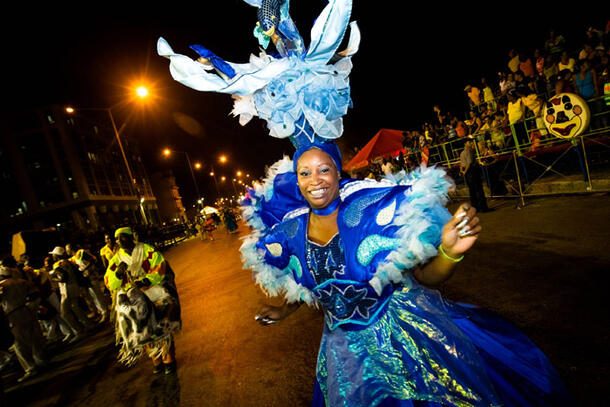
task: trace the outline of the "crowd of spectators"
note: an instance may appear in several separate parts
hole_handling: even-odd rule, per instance
[[[412,156],[411,161],[426,162],[428,158],[428,147],[471,136],[497,151],[510,147],[513,129],[520,144],[527,144],[531,150],[538,148],[539,141],[547,133],[541,117],[545,101],[553,95],[561,93],[576,93],[587,101],[593,115],[608,109],[604,97],[604,85],[606,85],[606,99],[610,99],[610,88],[608,76],[609,63],[610,20],[604,29],[588,28],[580,48],[568,50],[566,38],[554,31],[550,31],[545,41],[530,54],[523,51],[511,49],[508,53],[507,63],[494,79],[483,78],[477,83],[469,83],[464,90],[469,109],[458,114],[441,109],[439,105],[432,107],[436,118],[417,129],[405,131],[403,145],[407,156]],[[591,127],[599,128],[608,126],[607,113],[592,120]],[[408,167],[409,163],[400,162],[397,167]],[[373,167],[370,172],[384,172]]]

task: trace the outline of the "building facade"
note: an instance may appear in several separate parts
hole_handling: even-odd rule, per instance
[[[161,220],[169,223],[181,221],[186,221],[186,212],[182,202],[182,198],[179,192],[175,177],[171,171],[162,171],[152,174],[150,177],[154,194],[157,199],[157,203]]]
[[[159,218],[157,205],[136,143],[125,138],[121,138],[123,149],[135,182],[131,182],[124,159],[107,110],[80,111],[70,114],[61,106],[50,106],[39,110],[22,112],[0,121],[0,185],[2,192],[0,203],[0,225],[3,239],[21,230],[36,230],[53,227],[97,231],[104,229],[110,230],[120,224],[159,223]]]

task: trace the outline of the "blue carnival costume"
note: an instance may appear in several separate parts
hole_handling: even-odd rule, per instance
[[[347,77],[351,68],[350,56],[356,52],[361,35],[353,22],[347,51],[336,53],[350,18],[351,0],[331,0],[313,26],[310,49],[306,50],[288,13],[288,0],[250,0],[250,4],[259,7],[259,21],[254,32],[262,46],[273,40],[280,58],[264,54],[243,65],[226,63],[214,54],[197,47],[205,65],[173,52],[162,38],[158,42],[159,53],[171,59],[170,70],[175,79],[196,89],[229,93],[236,99],[234,111],[243,123],[257,115],[266,120],[272,137],[289,137],[297,149],[292,161],[286,157],[270,167],[264,182],[255,185],[243,203],[243,215],[253,231],[240,247],[245,269],[252,269],[256,283],[270,296],[284,295],[288,302],[303,302],[323,309],[326,324],[320,346],[313,404],[335,406],[410,406],[414,405],[489,406],[555,406],[567,403],[566,391],[549,361],[531,341],[507,321],[478,308],[443,300],[438,292],[418,284],[411,271],[436,257],[443,227],[451,216],[445,207],[450,182],[441,169],[423,167],[411,173],[394,175],[380,182],[372,180],[341,180],[337,219],[338,233],[324,246],[308,240],[307,229],[311,209],[298,189],[295,167],[299,156],[310,148],[318,148],[329,154],[340,171],[341,159],[338,148],[331,141],[342,134],[342,118],[351,104]]]

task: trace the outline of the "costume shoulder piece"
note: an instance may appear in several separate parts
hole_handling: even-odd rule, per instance
[[[292,162],[289,158],[285,157],[267,169],[266,177],[262,183],[254,185],[254,189],[249,189],[247,197],[242,201],[242,210],[243,218],[252,229],[252,233],[245,237],[240,250],[244,269],[252,270],[254,279],[267,295],[274,296],[283,294],[289,302],[303,301],[310,305],[315,303],[312,293],[296,280],[302,271],[300,263],[288,244],[304,225],[303,219],[309,210],[306,202],[298,190]]]
[[[342,236],[350,240],[345,246],[356,248],[354,253],[348,253],[348,267],[361,270],[361,278],[366,278],[379,295],[387,284],[394,283],[408,284],[409,280],[404,272],[426,262],[436,256],[443,226],[451,217],[445,206],[448,200],[448,191],[453,184],[443,169],[431,167],[421,167],[409,173],[402,172],[385,178],[380,182],[365,180],[353,182],[342,189],[343,206],[338,221]]]

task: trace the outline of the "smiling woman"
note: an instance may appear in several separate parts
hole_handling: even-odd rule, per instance
[[[319,209],[326,208],[339,198],[339,182],[340,174],[331,157],[320,149],[314,148],[305,152],[298,160],[297,166],[298,184],[301,192],[310,205],[314,209]]]
[[[287,157],[271,167],[264,184],[253,187],[244,203],[243,213],[252,231],[240,248],[245,268],[252,270],[256,281],[268,295],[285,295],[284,306],[264,306],[254,318],[265,327],[286,318],[304,303],[323,309],[326,326],[320,344],[313,402],[314,406],[442,406],[561,405],[569,401],[561,382],[543,353],[510,323],[477,308],[444,300],[433,287],[450,278],[458,263],[475,242],[482,229],[476,209],[464,203],[452,216],[445,207],[452,184],[443,170],[424,167],[409,174],[402,173],[382,181],[340,179],[341,156],[334,140],[343,134],[343,118],[351,104],[349,80],[351,57],[358,49],[361,35],[357,25],[350,22],[352,0],[330,0],[312,27],[310,45],[307,50],[289,14],[288,1],[245,0],[264,11],[264,21],[260,21],[254,34],[265,48],[272,40],[278,54],[264,53],[250,59],[250,64],[231,64],[234,73],[228,76],[224,62],[200,45],[198,53],[207,55],[205,64],[174,52],[165,39],[158,39],[158,53],[169,59],[172,77],[193,89],[233,94],[235,102],[233,112],[242,124],[256,116],[266,120],[270,136],[289,139],[297,149],[291,162]],[[338,50],[350,26],[347,49]]]

